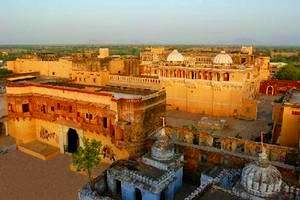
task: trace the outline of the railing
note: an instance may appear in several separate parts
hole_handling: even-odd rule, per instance
[[[134,77],[128,76],[113,75],[109,75],[109,82],[113,84],[124,85],[128,85],[140,87],[138,86],[144,86],[154,88],[160,88],[160,83],[162,82],[158,79],[154,78]]]

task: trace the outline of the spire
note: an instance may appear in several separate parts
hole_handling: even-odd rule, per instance
[[[268,165],[268,156],[266,152],[266,150],[263,144],[263,133],[261,130],[261,153],[259,155],[259,165],[263,167],[267,167]]]
[[[162,127],[160,136],[162,137],[166,136],[165,129],[165,117],[162,117],[163,125]]]

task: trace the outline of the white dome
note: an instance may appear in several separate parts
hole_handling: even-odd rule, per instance
[[[216,56],[213,60],[213,63],[216,64],[232,64],[233,62],[233,61],[230,55],[226,54],[225,51],[221,51],[221,53]]]
[[[170,141],[169,137],[166,135],[164,127],[163,127],[160,132],[158,140],[154,143],[151,149],[151,153],[152,157],[153,158],[157,160],[163,161],[167,160],[171,160],[174,156],[174,147],[172,143]]]
[[[243,168],[241,179],[241,183],[245,190],[250,194],[260,197],[270,197],[276,195],[281,190],[282,178],[280,172],[273,166],[268,163],[267,154],[264,152],[260,154],[259,162],[254,162],[247,165]]]
[[[169,62],[183,62],[184,60],[184,56],[175,49],[176,50],[174,50],[168,55],[167,60]]]

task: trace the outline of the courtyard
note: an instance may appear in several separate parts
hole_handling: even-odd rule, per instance
[[[72,159],[67,155],[60,155],[50,160],[44,161],[18,151],[13,151],[0,156],[0,199],[11,200],[72,200],[76,199],[77,192],[83,184],[84,185],[87,181],[87,177],[73,172],[69,170],[69,165]]]
[[[260,132],[269,133],[272,129],[272,114],[273,110],[272,102],[281,96],[259,96],[258,101],[257,116],[257,120],[242,120],[231,117],[209,117],[209,119],[218,120],[226,120],[226,126],[221,130],[219,131],[209,132],[216,135],[235,137],[238,136],[244,139],[252,140],[260,136]],[[167,112],[167,125],[174,127],[182,127],[190,125],[193,125],[197,127],[198,122],[200,121],[202,117],[207,117],[200,114],[183,112],[181,111],[172,110]]]

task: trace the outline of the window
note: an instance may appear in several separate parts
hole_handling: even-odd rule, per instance
[[[80,112],[77,112],[77,117],[80,117]]]
[[[51,111],[54,112],[55,108],[54,110],[54,106],[51,106]]]
[[[57,109],[60,110],[60,103],[57,103]]]
[[[55,76],[55,72],[52,72],[52,75]]]
[[[92,114],[89,114],[89,120],[92,120],[93,117]]]
[[[23,113],[28,112],[29,112],[29,105],[27,102],[26,104],[22,104],[22,109]]]
[[[107,121],[107,117],[103,117],[103,127],[106,128],[108,127],[107,124],[108,126]]]
[[[14,112],[13,111],[12,106],[13,105],[9,103],[8,106],[8,111]]]
[[[72,110],[72,106],[69,106],[69,111],[71,114]]]
[[[41,112],[46,113],[46,106],[44,105],[42,105],[41,110]]]

